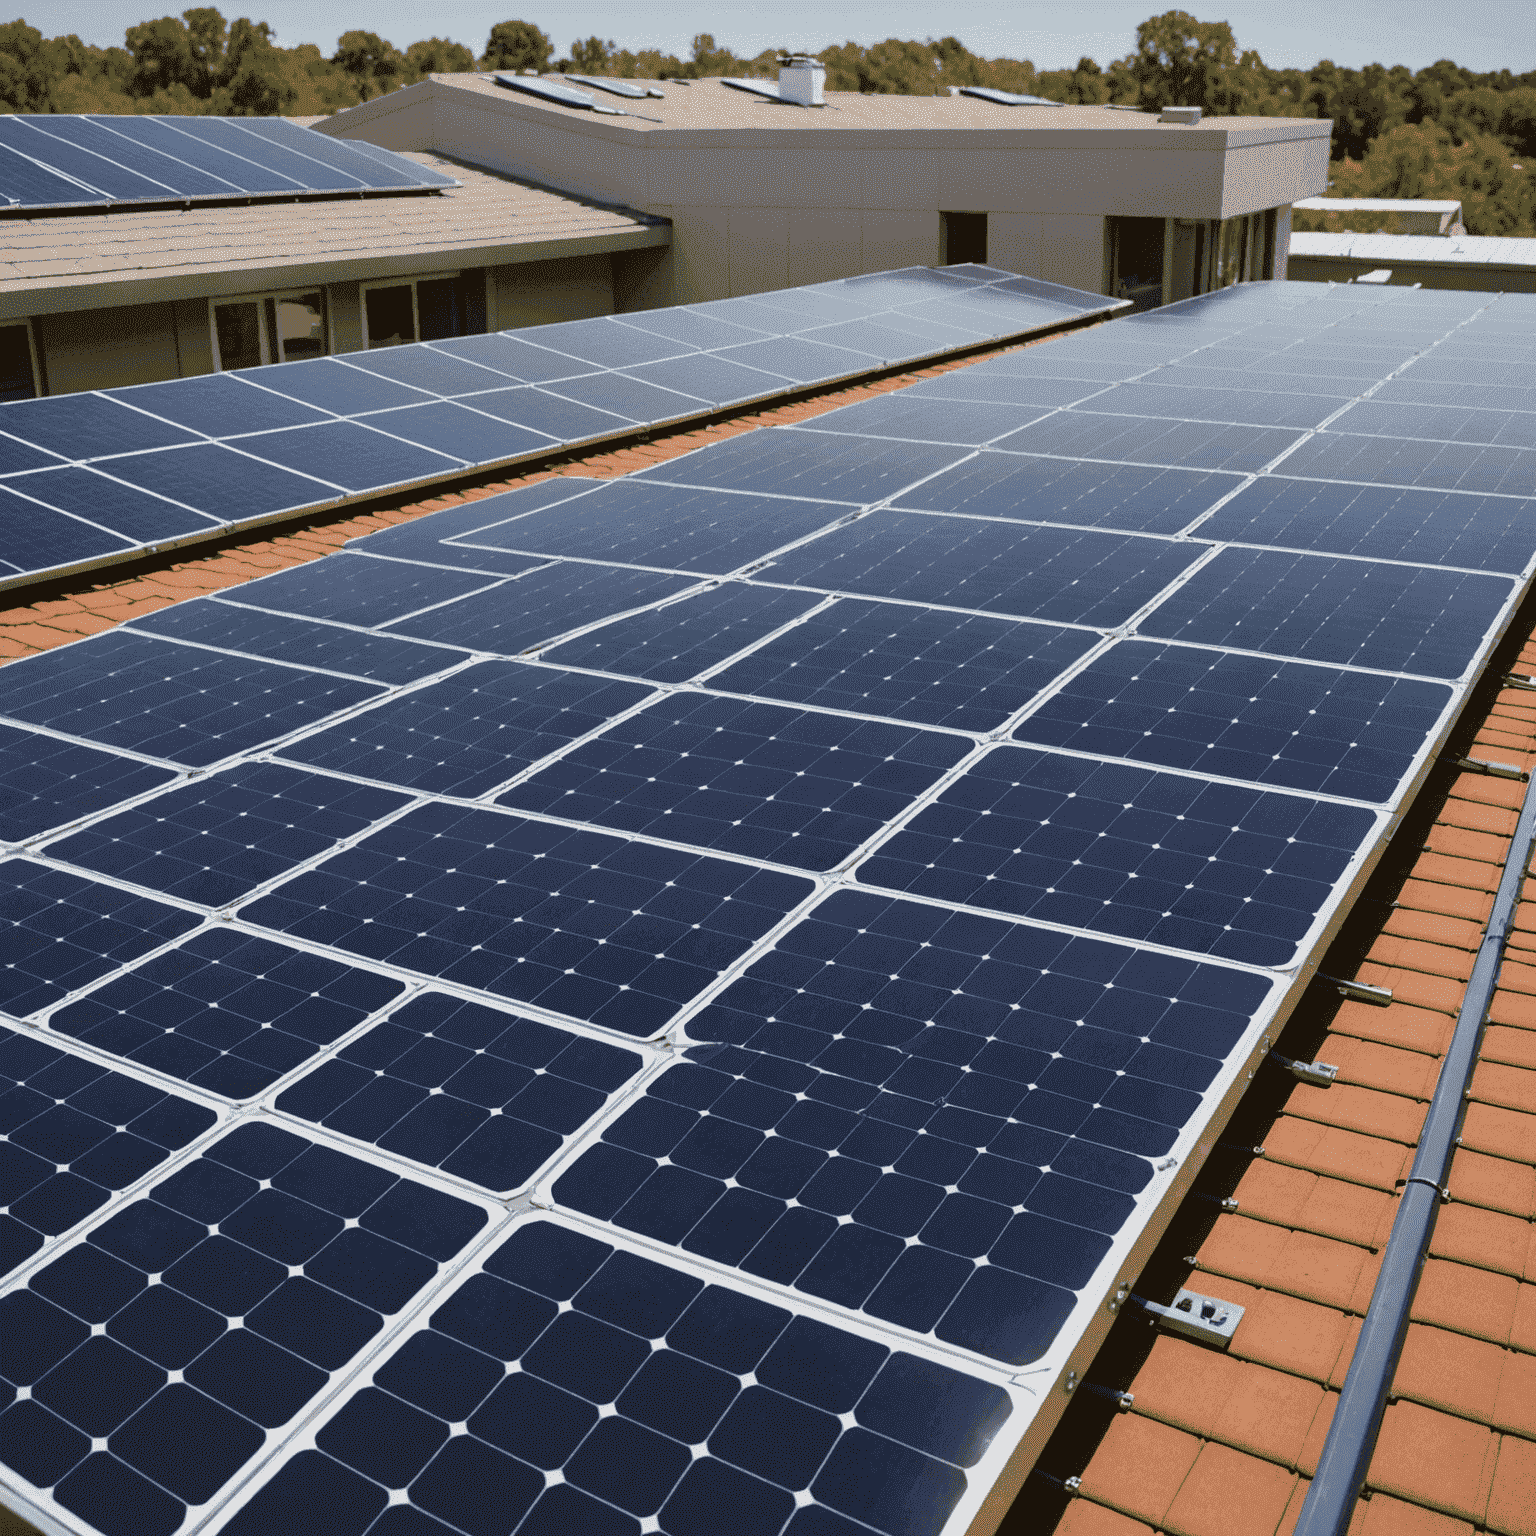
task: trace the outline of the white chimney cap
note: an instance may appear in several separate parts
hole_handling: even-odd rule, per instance
[[[1200,122],[1203,110],[1197,106],[1165,106],[1160,113],[1159,123],[1193,126]]]
[[[805,55],[792,55],[782,63],[779,73],[779,95],[782,100],[806,107],[824,105],[825,66],[818,59]]]

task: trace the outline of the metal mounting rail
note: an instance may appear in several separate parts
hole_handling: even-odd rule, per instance
[[[1502,962],[1507,937],[1536,836],[1536,784],[1526,792],[1482,944],[1479,949],[1383,1257],[1383,1263],[1318,1466],[1293,1536],[1345,1536],[1375,1447],[1406,1332],[1410,1312],[1445,1189],[1448,1168],[1458,1140],[1467,1091]]]

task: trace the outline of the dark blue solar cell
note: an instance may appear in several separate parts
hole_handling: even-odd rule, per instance
[[[0,433],[0,475],[7,475],[30,472],[34,470],[59,466],[63,460],[61,456],[42,450],[3,433]]]
[[[129,1185],[214,1123],[214,1112],[123,1075],[70,1056],[30,1034],[0,1027],[0,1129],[6,1138],[0,1162],[0,1204],[6,1205],[4,1268],[9,1269],[108,1200],[112,1192]]]
[[[11,664],[0,678],[0,712],[50,728],[151,755],[200,766],[279,737],[379,694],[380,688],[358,681],[164,642],[128,631],[116,631]]]
[[[458,338],[431,342],[431,350],[475,363],[484,368],[517,380],[536,383],[594,372],[594,365],[534,344],[519,333],[503,333]],[[490,380],[482,389],[496,387],[496,380]]]
[[[913,1536],[938,1536],[966,1488],[965,1475],[956,1468],[855,1427],[842,1437],[814,1482],[811,1490],[820,1501],[881,1531]]]
[[[572,751],[497,799],[497,803],[811,869],[828,870],[840,863],[971,750],[963,738],[719,697],[686,694],[655,704]]]
[[[898,506],[1028,521],[1054,522],[1148,533],[1175,534],[1242,483],[1236,476],[1188,470],[1064,462],[1060,460],[985,452],[902,494]]]
[[[1456,678],[1463,673],[1512,595],[1514,585],[1506,578],[1259,550],[1225,549],[1160,604],[1138,627],[1145,635],[1437,677]]]
[[[655,679],[661,682],[683,682],[726,660],[817,605],[819,596],[726,582],[662,607],[607,624],[546,651],[545,660]]]
[[[0,146],[0,194],[10,207],[72,207],[106,203],[110,200],[107,194],[82,185],[77,181],[55,172],[6,146]]]
[[[608,316],[540,326],[526,335],[527,339],[551,350],[605,368],[615,368],[655,361],[693,351],[692,345],[636,328]]]
[[[1370,400],[1358,402],[1329,427],[1332,432],[1502,445],[1517,448],[1536,448],[1536,421],[1528,410],[1460,408],[1453,405],[1423,406],[1384,400],[1380,394]]]
[[[206,516],[113,479],[115,460],[106,460],[96,469],[71,466],[10,479],[7,488],[56,510],[87,520],[134,543],[150,543],[213,531],[219,524],[222,514]]]
[[[277,512],[332,502],[339,497],[335,485],[259,460],[222,444],[198,444],[168,452],[129,454],[100,463],[102,471],[139,488],[186,504],[229,524]]]
[[[233,188],[231,184],[149,147],[140,140],[112,130],[113,118],[56,114],[42,119],[41,125],[49,135],[113,161],[159,183],[178,196],[229,195]]]
[[[1513,447],[1320,433],[1305,442],[1285,462],[1286,473],[1323,479],[1531,497],[1536,494],[1536,450]]]
[[[859,438],[848,439],[781,428],[742,434],[633,476],[638,480],[863,504],[886,498],[959,460],[965,453],[960,448]]]
[[[678,306],[662,310],[640,311],[618,317],[619,323],[678,344],[684,348],[714,349],[750,341],[765,333],[703,311],[699,306]]]
[[[0,514],[6,529],[6,544],[0,556],[0,575],[29,575],[77,563],[127,555],[134,547],[127,539],[78,519],[66,516],[14,493],[10,485],[0,486]],[[37,476],[26,476],[13,484],[26,484]]]
[[[1113,417],[1069,411],[1063,411],[1001,439],[995,446],[1011,451],[1077,458],[1167,465],[1188,469],[1257,471],[1299,440],[1296,430],[1171,421],[1139,417]]]
[[[155,788],[173,776],[170,771],[52,737],[0,725],[0,840],[19,842]]]
[[[252,375],[219,373],[104,391],[109,397],[193,431],[216,437],[302,425],[328,419],[322,412],[254,386]]]
[[[252,384],[335,415],[344,416],[425,402],[431,394],[330,357],[248,370],[239,375]]]
[[[6,934],[4,962],[0,962],[0,1006],[17,1017],[25,1016],[199,925],[195,914],[19,858],[0,863],[0,927]]]
[[[578,498],[457,536],[458,545],[567,557],[608,559],[638,565],[711,573],[728,573],[835,522],[846,511],[845,507],[776,497],[729,494],[618,479]],[[495,500],[479,504],[489,513]],[[507,511],[521,511],[514,503]]]
[[[1023,406],[1053,408],[1068,405],[1096,394],[1106,386],[1095,380],[1014,375],[977,366],[970,366],[908,387],[901,393],[909,400],[995,402]]]
[[[809,881],[594,833],[535,823],[501,812],[425,806],[243,910],[250,920],[516,1000],[527,1001],[635,1035],[649,1035],[809,892]]]
[[[801,424],[802,430],[913,442],[927,442],[979,447],[1047,414],[1047,408],[994,402],[937,400],[910,396],[902,391],[865,400],[815,417]]]
[[[210,1499],[265,1442],[263,1430],[186,1384],[170,1384],[108,1439],[109,1449],[129,1465],[192,1506]]]
[[[651,424],[671,421],[708,411],[713,402],[620,373],[610,372],[561,381],[545,386],[549,393],[613,414],[636,424]]]
[[[250,1098],[351,1029],[402,991],[402,983],[261,939],[214,928],[53,1014],[49,1027],[120,1056],[234,1099]]]
[[[264,163],[268,155],[244,153],[215,129],[180,118],[154,117],[114,119],[115,132],[224,180],[236,190],[248,192],[292,192],[308,186],[308,172],[301,172],[299,176],[285,175]]]
[[[782,336],[721,349],[715,355],[724,360],[783,375],[801,384],[817,383],[866,372],[882,366],[884,358],[844,347],[832,346],[801,336]]]
[[[237,588],[239,602],[255,607],[369,628],[494,586],[495,578],[343,552]],[[537,562],[528,560],[525,570]]]
[[[435,993],[424,993],[282,1094],[282,1110],[500,1192],[520,1186],[605,1104],[608,1094],[632,1077],[642,1064],[636,1053],[577,1037],[564,1030]]]
[[[807,1491],[827,1482],[832,1498],[848,1504],[861,1465],[919,1495],[929,1486],[965,1486],[961,1466],[972,1465],[1008,1415],[1008,1397],[979,1380],[777,1308],[591,1240],[545,1219],[521,1224],[488,1261],[493,1270],[578,1268],[585,1286],[566,1275],[552,1283],[573,1305],[565,1312],[486,1274],[473,1275],[319,1426],[315,1443],[332,1458],[323,1477],[316,1453],[303,1453],[278,1470],[249,1506],[297,1532],[319,1529],[301,1510],[301,1497],[322,1498],[327,1517],[344,1492],[341,1465],[408,1496],[390,1511],[399,1521],[370,1531],[429,1536],[441,1517],[463,1532],[638,1536],[639,1519],[659,1510],[660,1528],[687,1536],[775,1536],[798,1505],[844,1525]],[[923,1403],[901,1402],[902,1389],[923,1391]],[[231,1530],[264,1530],[239,1515]],[[468,1436],[449,1433],[467,1418]]]
[[[610,566],[564,561],[532,571],[512,584],[504,584],[417,615],[392,621],[391,632],[511,656],[518,655],[569,631],[654,603],[688,589],[694,579]]]
[[[1042,527],[963,517],[881,510],[779,556],[759,579],[833,591],[841,591],[1076,624],[1111,625],[1127,620],[1198,557],[1199,546],[1093,531]]]
[[[202,645],[335,671],[398,686],[451,668],[467,658],[463,652],[347,629],[336,625],[256,612],[219,599],[197,599],[176,604],[134,621],[136,627],[147,632]]]
[[[1326,394],[1313,395],[1242,388],[1176,387],[1162,381],[1166,375],[1157,373],[1138,382],[1122,384],[1078,403],[1078,410],[1110,414],[1200,422],[1226,423],[1275,428],[1314,428],[1339,409],[1339,397]]]
[[[985,757],[859,867],[860,881],[1260,965],[1284,965],[1337,893],[1336,884],[1376,824],[1371,812],[1078,759],[1004,748]],[[1102,1102],[1115,1104],[1122,1089],[1108,1077]]]
[[[168,1536],[183,1524],[186,1509],[180,1501],[109,1454],[101,1452],[88,1457],[50,1491],[57,1502],[108,1536]]]
[[[626,377],[677,392],[696,396],[716,406],[739,403],[783,392],[795,387],[788,375],[710,355],[694,355],[626,369]]]
[[[198,435],[128,408],[108,396],[92,393],[72,393],[17,403],[4,414],[6,434],[68,459],[97,457],[200,441]]]
[[[546,451],[558,445],[552,438],[453,402],[437,402],[366,414],[355,418],[356,422],[407,442],[474,464],[488,463]],[[488,381],[495,376],[483,374]]]
[[[350,422],[333,422],[241,437],[233,442],[242,452],[356,493],[455,471],[463,462]]]
[[[1015,739],[1278,786],[1381,802],[1390,800],[1443,713],[1452,693],[1441,685],[1152,642],[1127,641],[1099,657],[1052,696],[1014,732]]]
[[[210,907],[222,907],[348,837],[352,837],[408,802],[404,795],[272,764],[245,763],[163,794],[49,845],[51,857]]]
[[[843,599],[747,655],[711,680],[720,689],[976,732],[994,730],[1097,642],[1088,632],[908,606]]]
[[[327,1382],[327,1373],[244,1327],[225,1333],[186,1369],[186,1380],[220,1402],[266,1428],[274,1429],[288,1422]]]
[[[522,386],[462,396],[459,403],[492,417],[540,435],[550,441],[551,446],[625,433],[633,430],[635,424],[627,418],[564,398],[536,387]],[[588,366],[572,362],[565,365],[572,370]]]
[[[941,909],[844,892],[828,899],[688,1024],[691,1038],[718,1042],[664,1073],[553,1186],[556,1201],[850,1308],[1017,1363],[1039,1357],[1064,1322],[1083,1274],[1041,1276],[1014,1224],[1037,1208],[1059,1210],[1065,1190],[1082,1191],[1072,1218],[1117,1230],[1148,1174],[1143,1158],[1172,1144],[1171,1108],[1192,1108],[1269,990],[1258,977]],[[707,1293],[667,1332],[670,1345],[729,1371],[743,1370],[731,1339],[745,1322],[702,1319]],[[1009,1292],[995,1316],[977,1288],[1004,1274]],[[1103,1232],[1074,1224],[1075,1240],[1103,1251]],[[1133,1159],[1116,1150],[1133,1131],[1144,1142]],[[756,1327],[777,1333],[784,1322],[767,1315]]]
[[[0,1417],[0,1460],[37,1487],[49,1488],[89,1454],[91,1443],[89,1438],[37,1403],[23,1400],[9,1407]]]
[[[317,1529],[317,1518],[324,1521],[324,1529],[333,1536],[363,1536],[364,1531],[383,1529],[374,1520],[389,1502],[386,1491],[316,1450],[305,1450],[283,1465],[279,1473],[240,1510],[224,1528],[232,1536],[261,1536],[279,1530],[296,1533]]]
[[[1244,490],[1199,526],[1199,538],[1515,573],[1525,570],[1536,551],[1530,532],[1536,503],[1508,497],[1328,483],[1277,477],[1264,477]]]
[[[438,347],[424,344],[382,348],[345,354],[342,360],[350,367],[421,390],[449,397],[506,386],[507,376],[470,360],[449,355]]]
[[[512,662],[487,661],[305,739],[286,749],[289,757],[324,768],[428,791],[470,798],[478,796],[649,696],[648,687]]]

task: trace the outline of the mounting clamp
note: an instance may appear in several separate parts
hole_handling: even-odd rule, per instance
[[[1466,771],[1522,782],[1527,781],[1530,777],[1528,772],[1514,765],[1467,757],[1453,760],[1454,766]]]
[[[1209,1343],[1224,1348],[1229,1344],[1245,1312],[1244,1306],[1202,1295],[1181,1287],[1171,1306],[1164,1306],[1139,1297],[1133,1297],[1163,1328],[1201,1342]]]
[[[1284,1068],[1301,1081],[1311,1085],[1325,1088],[1333,1085],[1337,1078],[1339,1069],[1333,1065],[1318,1061],[1304,1063],[1272,1052],[1269,1059]]]
[[[1390,989],[1352,980],[1341,979],[1319,972],[1314,975],[1314,980],[1333,986],[1346,999],[1383,1007],[1391,1006],[1394,995]]]

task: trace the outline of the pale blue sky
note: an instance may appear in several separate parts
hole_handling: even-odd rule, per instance
[[[632,48],[653,46],[685,57],[693,34],[707,30],[744,56],[775,46],[812,50],[851,39],[867,44],[891,36],[919,38],[953,32],[978,55],[1028,57],[1040,68],[1070,66],[1086,53],[1102,63],[1131,51],[1137,23],[1171,6],[1174,0],[1098,0],[1093,5],[1027,0],[974,0],[962,8],[903,0],[777,0],[772,6],[735,0],[680,0],[657,9],[605,2],[547,4],[540,0],[474,0],[449,12],[426,11],[414,0],[225,0],[220,8],[230,17],[250,10],[271,24],[283,46],[315,42],[329,55],[339,33],[354,27],[376,31],[401,48],[425,35],[446,35],[480,52],[492,23],[516,15],[543,27],[562,54],[574,39],[596,34]],[[1308,67],[1323,57],[1353,68],[1371,62],[1402,63],[1417,69],[1445,56],[1479,72],[1507,67],[1518,73],[1536,68],[1536,26],[1522,0],[1485,0],[1476,6],[1409,0],[1227,0],[1215,7],[1182,2],[1202,19],[1229,20],[1240,46],[1257,48],[1267,63],[1285,67]],[[26,19],[49,34],[74,32],[95,45],[121,44],[125,27],[158,13],[154,0],[50,0],[46,7],[33,2]],[[169,0],[179,10],[187,1]]]

